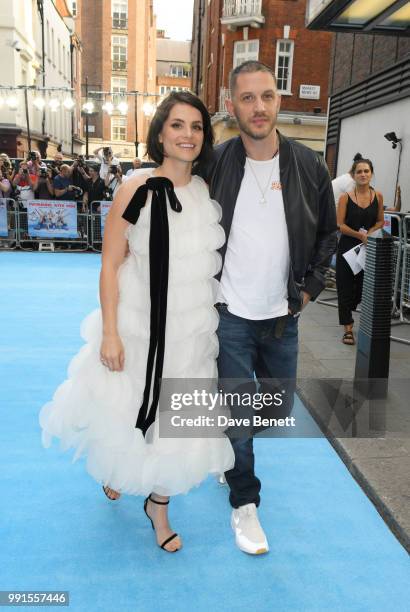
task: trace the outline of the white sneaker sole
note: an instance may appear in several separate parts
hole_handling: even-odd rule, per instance
[[[240,542],[236,534],[235,526],[231,525],[235,535],[235,541],[236,545],[241,551],[251,555],[258,555],[265,554],[269,551],[269,547],[267,542],[263,544],[262,544],[254,549],[248,547]]]

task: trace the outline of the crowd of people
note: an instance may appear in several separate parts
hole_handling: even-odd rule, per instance
[[[27,201],[36,199],[43,200],[74,200],[78,202],[78,212],[88,212],[91,202],[105,200],[112,200],[123,182],[131,177],[143,165],[139,158],[133,159],[133,166],[124,177],[120,160],[115,157],[110,146],[95,150],[95,159],[85,160],[83,155],[78,155],[72,163],[65,163],[62,153],[57,152],[50,164],[43,161],[38,151],[31,151],[27,158],[20,161],[12,162],[6,153],[0,154],[0,182],[1,198],[11,198],[18,202],[20,209],[27,209]]]

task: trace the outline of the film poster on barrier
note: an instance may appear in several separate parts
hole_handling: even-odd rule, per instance
[[[0,237],[7,237],[8,235],[7,211],[7,200],[3,198],[0,198]]]
[[[52,239],[57,238],[74,239],[78,238],[77,221],[77,205],[75,201],[34,200],[27,201],[28,225],[28,233],[31,237]]]
[[[104,234],[105,224],[106,218],[112,204],[112,201],[101,201],[101,236],[102,238]]]

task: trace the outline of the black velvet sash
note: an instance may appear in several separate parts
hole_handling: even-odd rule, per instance
[[[153,191],[151,207],[151,219],[149,245],[150,279],[150,337],[145,386],[142,404],[137,418],[136,427],[142,430],[144,438],[149,427],[155,420],[160,391],[160,381],[162,374],[164,357],[169,265],[169,233],[167,207],[167,195],[172,210],[176,212],[182,212],[182,207],[174,191],[173,183],[165,177],[152,177],[147,179],[146,183],[138,188],[122,216],[130,223],[136,224],[141,210],[145,205],[149,190]],[[151,385],[153,390],[151,406],[149,404]]]

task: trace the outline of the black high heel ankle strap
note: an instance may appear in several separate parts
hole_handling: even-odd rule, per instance
[[[158,501],[152,498],[150,493],[150,495],[148,497],[149,500],[154,503],[158,505],[168,505],[170,500],[169,500],[165,502]]]

